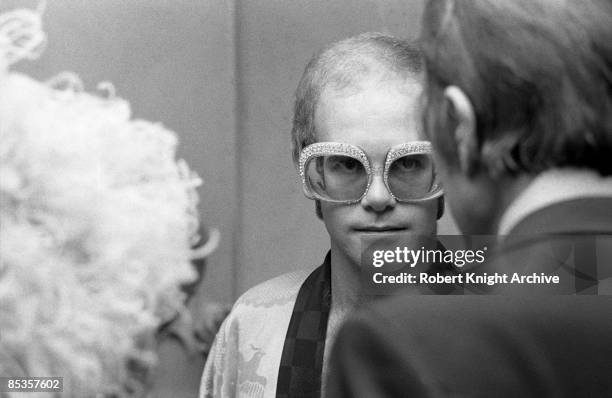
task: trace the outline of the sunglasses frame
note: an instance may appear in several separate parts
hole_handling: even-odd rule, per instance
[[[371,185],[373,174],[371,164],[364,150],[351,144],[335,142],[319,142],[306,146],[300,153],[298,164],[298,170],[303,183],[305,196],[310,199],[319,200],[336,203],[351,204],[360,202],[367,194]],[[363,194],[358,199],[346,200],[336,200],[322,197],[311,189],[308,183],[305,170],[306,163],[312,158],[320,155],[345,155],[358,160],[363,164],[368,177],[368,182]],[[433,199],[443,195],[443,190],[440,183],[435,178],[435,183],[429,195],[418,199],[400,199],[391,191],[388,181],[389,168],[394,161],[406,155],[421,154],[432,154],[432,147],[430,141],[413,141],[391,147],[387,153],[385,159],[383,175],[384,183],[389,193],[397,202],[408,203],[417,203]]]

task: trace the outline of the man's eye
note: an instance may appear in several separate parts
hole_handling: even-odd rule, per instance
[[[350,172],[358,172],[361,168],[361,164],[358,160],[348,157],[333,156],[328,159],[328,166],[331,170],[335,171]]]
[[[405,157],[398,159],[395,163],[400,169],[405,170],[414,170],[419,169],[422,167],[422,163],[419,158],[409,157]]]

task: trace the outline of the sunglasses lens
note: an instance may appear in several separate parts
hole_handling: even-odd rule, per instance
[[[390,189],[399,200],[412,200],[425,198],[438,189],[439,185],[436,180],[436,175],[433,160],[429,154],[411,154],[399,158],[392,162],[389,168],[388,175],[388,184]]]
[[[318,155],[309,159],[305,166],[306,181],[310,190],[322,199],[337,201],[351,201],[360,199],[363,194],[366,190],[368,182],[368,175],[364,166],[360,160],[346,155]]]

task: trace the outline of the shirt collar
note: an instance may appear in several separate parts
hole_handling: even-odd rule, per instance
[[[518,197],[508,207],[501,218],[498,231],[499,235],[506,235],[524,218],[536,211],[556,203],[579,198],[598,197],[612,197],[612,177],[603,177],[593,171],[582,169],[565,168],[548,170],[538,175]]]

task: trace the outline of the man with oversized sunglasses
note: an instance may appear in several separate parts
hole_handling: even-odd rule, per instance
[[[369,33],[338,42],[315,56],[308,64],[297,89],[292,133],[294,161],[301,177],[305,195],[315,201],[316,214],[324,222],[330,237],[331,248],[322,265],[313,271],[287,274],[256,286],[240,298],[220,331],[204,372],[201,397],[243,395],[263,397],[319,397],[321,388],[321,375],[326,369],[326,354],[340,322],[348,311],[360,303],[360,284],[361,241],[364,237],[375,238],[406,232],[416,247],[419,236],[435,236],[437,219],[443,214],[442,192],[431,156],[431,147],[421,134],[418,101],[421,93],[422,61],[419,51],[408,43],[380,34]]]

